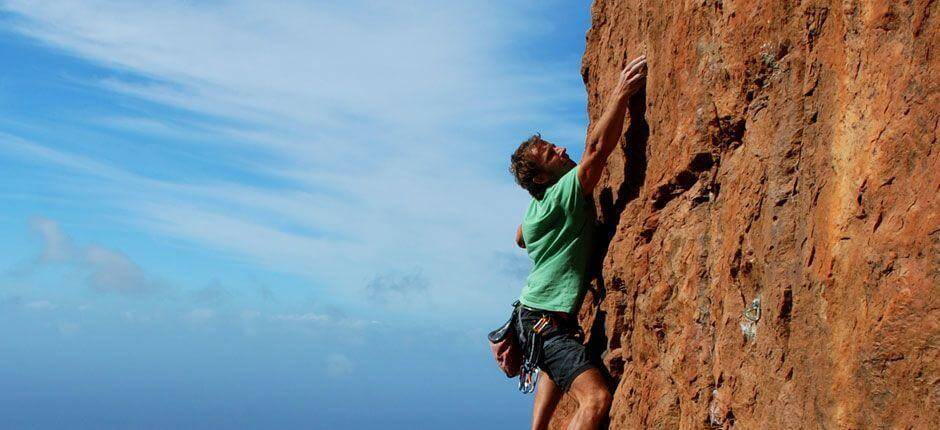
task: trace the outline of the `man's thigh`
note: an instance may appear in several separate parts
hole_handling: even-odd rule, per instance
[[[587,350],[580,340],[569,334],[564,334],[548,340],[543,346],[543,356],[540,364],[541,368],[547,372],[562,391],[569,391],[574,380],[582,373],[597,366],[588,354]]]
[[[601,391],[607,392],[608,388],[604,377],[598,368],[593,367],[579,374],[573,381],[569,392],[580,405],[585,399],[594,397]]]

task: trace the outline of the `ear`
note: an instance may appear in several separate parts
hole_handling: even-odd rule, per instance
[[[537,184],[542,185],[548,182],[549,180],[549,176],[545,173],[539,173],[533,178],[533,182]]]

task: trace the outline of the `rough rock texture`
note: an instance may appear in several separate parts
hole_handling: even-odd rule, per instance
[[[598,119],[620,68],[636,55],[647,53],[650,65],[646,91],[635,98],[621,150],[614,153],[595,201],[609,244],[599,261],[600,277],[579,315],[593,345],[602,350],[615,390],[609,428],[769,428],[814,429],[940,428],[940,329],[940,175],[938,65],[938,2],[928,1],[630,1],[596,0],[582,67],[592,122]],[[552,428],[564,428],[574,406],[566,398],[553,421]]]

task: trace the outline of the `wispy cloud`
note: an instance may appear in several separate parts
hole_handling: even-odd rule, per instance
[[[111,71],[77,78],[78,83],[123,103],[149,103],[130,112],[116,111],[85,119],[124,134],[122,148],[91,142],[58,146],[0,134],[0,150],[42,165],[64,167],[71,179],[66,195],[100,204],[116,221],[227,253],[262,267],[306,276],[335,296],[351,302],[366,273],[389,274],[401,267],[424,267],[421,277],[379,275],[367,283],[377,303],[416,295],[473,304],[481,299],[474,284],[479,273],[493,270],[492,254],[509,243],[526,196],[509,179],[505,165],[514,143],[534,131],[569,137],[577,144],[583,142],[583,95],[575,57],[567,65],[520,53],[525,42],[545,36],[552,28],[539,20],[540,4],[492,2],[379,2],[333,3],[233,1],[213,4],[88,1],[61,3],[3,1],[16,32]],[[106,291],[147,276],[122,254],[97,251],[94,260],[113,269],[93,281]],[[99,155],[132,146],[143,136],[160,138],[163,145],[156,152],[170,168],[156,173],[146,160]],[[191,164],[180,153],[201,161]]]
[[[82,250],[79,262],[84,264],[91,270],[86,279],[88,284],[96,291],[129,294],[146,293],[162,288],[161,284],[147,275],[140,266],[124,253],[95,245],[88,245]]]
[[[221,283],[218,279],[214,279],[208,285],[193,292],[192,295],[193,300],[197,303],[213,305],[221,305],[227,302],[233,298],[234,292]]]
[[[387,304],[390,302],[407,302],[415,299],[419,299],[428,292],[429,280],[420,270],[415,270],[408,272],[390,272],[375,275],[366,285],[365,289],[367,294],[370,299],[382,304]]]
[[[528,256],[523,253],[518,252],[496,251],[493,256],[494,266],[499,272],[520,284],[527,278],[532,266],[532,261]]]
[[[46,264],[51,263],[61,263],[71,261],[74,257],[74,247],[70,238],[61,231],[58,224],[54,221],[46,218],[37,217],[30,220],[30,225],[35,232],[40,236],[42,244],[42,249],[40,254],[37,259],[37,262]]]

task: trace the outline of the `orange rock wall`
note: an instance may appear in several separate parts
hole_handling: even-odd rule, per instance
[[[939,5],[933,1],[690,1],[596,0],[582,67],[592,124],[599,119],[619,69],[639,53],[648,55],[649,75],[645,92],[633,99],[629,129],[609,165],[595,201],[608,243],[606,255],[599,255],[600,277],[581,312],[581,319],[610,372],[615,390],[610,429],[665,428],[817,429],[940,428],[940,380],[938,348],[940,317],[940,152],[938,145]],[[553,421],[552,428],[563,428],[574,406],[566,398]]]

